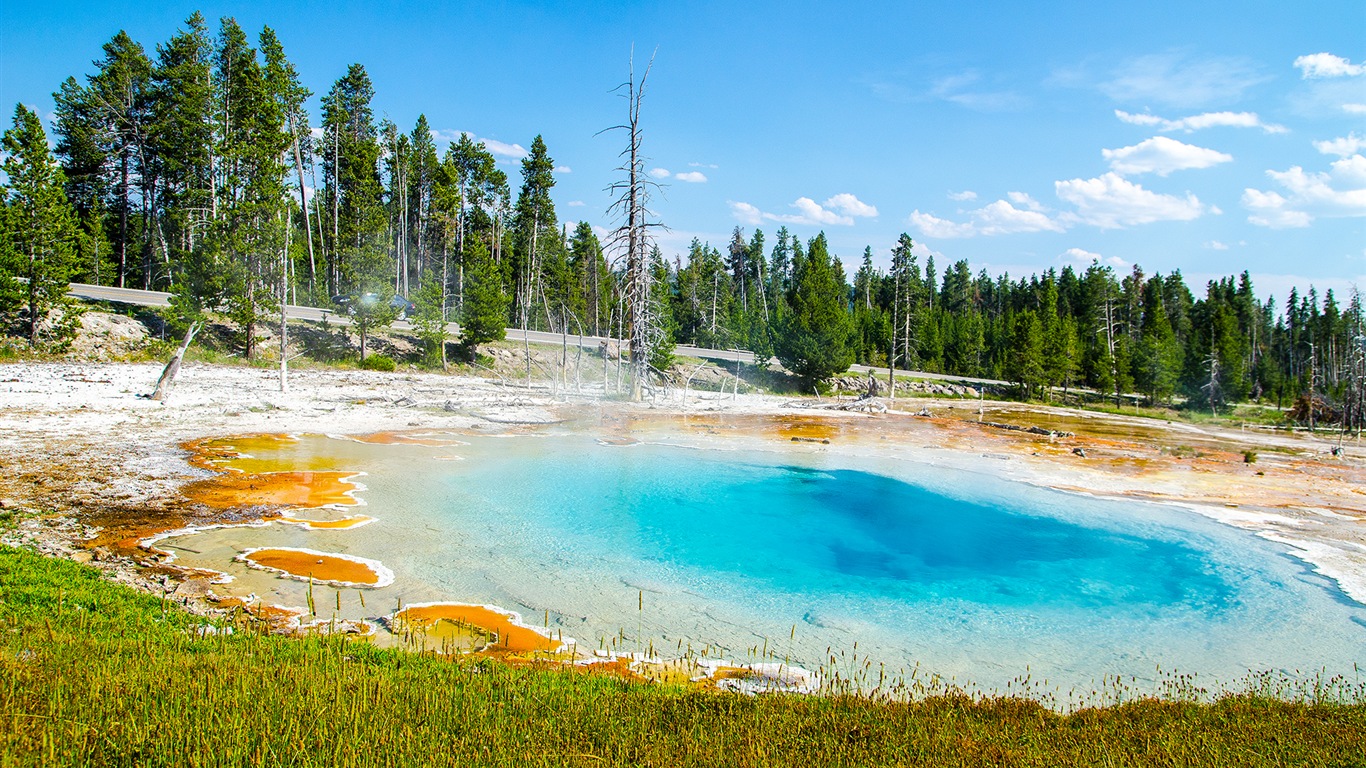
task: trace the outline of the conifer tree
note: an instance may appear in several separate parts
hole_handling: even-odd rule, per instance
[[[409,223],[406,228],[411,244],[413,262],[409,268],[420,281],[423,274],[433,266],[432,244],[436,234],[432,208],[436,176],[439,165],[431,129],[425,114],[420,114],[414,127],[409,136],[409,169],[406,175],[409,187],[406,194],[410,210],[408,215]]]
[[[4,166],[7,182],[3,188],[6,241],[0,245],[0,281],[7,285],[0,295],[0,302],[14,302],[14,276],[28,281],[19,290],[30,348],[38,346],[40,325],[53,307],[64,305],[69,276],[75,261],[75,217],[64,193],[62,171],[49,150],[46,135],[36,114],[20,103],[15,110],[12,128],[3,135]],[[69,334],[75,328],[60,323],[58,336]],[[0,305],[0,310],[16,308],[12,305]]]
[[[155,159],[162,190],[161,201],[165,211],[165,234],[175,263],[198,248],[217,214],[214,176],[215,144],[214,127],[213,44],[202,16],[196,12],[186,22],[186,27],[157,49],[158,57],[151,74],[151,117],[154,128],[151,139],[151,152]]]
[[[438,365],[444,370],[446,366],[446,342],[448,338],[447,323],[444,314],[445,288],[438,276],[427,276],[414,296],[416,311],[411,320],[419,338],[425,347],[424,358],[427,365]]]
[[[265,27],[258,38],[263,59],[266,90],[279,109],[286,142],[286,154],[294,170],[295,192],[303,218],[304,240],[308,262],[306,271],[309,297],[315,300],[320,278],[317,261],[312,217],[307,197],[305,176],[311,151],[312,138],[304,102],[313,94],[300,83],[296,69],[286,56],[283,47],[275,33],[270,27]],[[287,273],[286,287],[291,282],[299,284]],[[286,263],[287,272],[298,271]]]
[[[320,149],[328,208],[329,276],[330,292],[355,298],[367,292],[378,292],[387,281],[388,272],[382,238],[385,226],[382,183],[379,170],[380,148],[371,105],[374,89],[365,67],[353,63],[323,99],[323,135]]]
[[[1007,358],[1006,373],[1009,379],[1019,385],[1023,398],[1028,399],[1042,387],[1045,381],[1044,360],[1043,356],[1044,346],[1042,327],[1037,314],[1031,309],[1027,309],[1013,316],[1010,351]]]
[[[792,277],[792,286],[788,296],[789,314],[785,317],[775,345],[777,357],[787,369],[809,386],[848,369],[854,359],[854,327],[848,309],[847,291],[840,269],[832,261],[823,232],[809,243],[808,251],[798,263]]]
[[[1182,357],[1181,350],[1166,314],[1163,298],[1163,284],[1160,276],[1156,275],[1145,283],[1143,294],[1143,308],[1140,341],[1134,357],[1134,377],[1136,386],[1148,395],[1150,402],[1156,403],[1169,397],[1174,391],[1180,372]]]
[[[479,345],[505,338],[509,297],[505,292],[497,269],[482,242],[475,241],[470,244],[466,268],[466,295],[461,317],[461,341],[467,356],[472,360]]]
[[[117,219],[113,230],[117,264],[116,285],[121,287],[140,270],[142,287],[149,288],[152,284],[150,268],[151,252],[149,217],[155,210],[153,195],[154,175],[148,151],[149,131],[149,100],[151,65],[142,46],[121,30],[103,47],[104,57],[95,62],[99,71],[89,79],[88,102],[97,117],[107,161],[106,167],[113,195],[109,209]]]
[[[247,360],[255,359],[257,329],[285,298],[276,292],[280,270],[284,269],[286,177],[285,152],[293,140],[286,128],[284,99],[271,91],[266,72],[239,25],[231,18],[224,18],[220,28],[215,81],[218,93],[221,200],[221,213],[214,232],[224,256],[221,266],[225,277],[224,308],[241,330]]]
[[[569,243],[569,253],[570,265],[577,282],[577,290],[582,299],[584,317],[582,323],[589,334],[597,336],[606,333],[612,304],[613,277],[605,258],[599,240],[588,222],[581,221],[576,226]]]

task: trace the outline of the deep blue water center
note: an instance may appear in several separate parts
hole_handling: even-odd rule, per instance
[[[903,602],[962,600],[985,605],[1099,607],[1184,605],[1210,611],[1228,603],[1234,591],[1198,545],[1202,538],[1115,514],[1093,514],[1104,502],[964,473],[949,473],[958,489],[930,488],[866,470],[762,463],[724,453],[649,446],[614,448],[592,445],[565,452],[546,445],[532,447],[515,462],[490,462],[462,468],[460,483],[491,472],[476,483],[482,505],[490,503],[523,521],[529,518],[572,552],[630,554],[643,561],[730,577],[766,590],[794,591],[812,595],[884,597]],[[509,473],[530,469],[535,478],[516,479]]]
[[[788,466],[771,467],[739,466],[734,471],[754,478],[728,486],[723,504],[741,513],[724,514],[713,502],[674,498],[674,516],[638,509],[663,553],[694,563],[763,575],[783,585],[838,592],[858,588],[908,600],[930,600],[952,595],[980,602],[1018,604],[1043,602],[1095,605],[1119,602],[1168,604],[1178,602],[1215,604],[1227,598],[1228,586],[1206,569],[1201,554],[1189,546],[948,497],[896,479],[856,470],[817,470]],[[715,525],[694,525],[710,515]]]

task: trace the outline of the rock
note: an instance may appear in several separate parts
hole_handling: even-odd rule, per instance
[[[173,593],[176,597],[197,598],[202,598],[208,595],[210,591],[211,584],[210,580],[203,578],[191,578],[180,583],[176,588]]]

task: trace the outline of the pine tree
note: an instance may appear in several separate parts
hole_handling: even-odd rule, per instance
[[[539,135],[533,140],[529,155],[521,160],[522,184],[516,204],[513,231],[515,247],[514,258],[504,265],[504,275],[513,288],[513,297],[519,312],[518,320],[523,328],[531,328],[535,323],[535,303],[541,298],[541,285],[543,278],[543,260],[547,239],[557,236],[557,224],[554,204],[550,197],[550,190],[555,184],[553,172],[554,162],[549,156],[544,140]]]
[[[162,191],[161,202],[164,209],[168,247],[172,252],[172,268],[197,248],[217,214],[214,177],[215,143],[214,129],[213,44],[202,16],[196,12],[186,22],[186,28],[157,49],[158,57],[151,74],[150,110],[153,127],[150,152],[155,159]]]
[[[1148,395],[1150,402],[1155,403],[1168,398],[1174,391],[1181,368],[1182,352],[1170,323],[1167,318],[1163,297],[1163,284],[1160,275],[1156,275],[1145,284],[1143,295],[1143,309],[1140,340],[1134,356],[1134,377],[1136,386]]]
[[[105,156],[111,199],[107,207],[116,220],[112,230],[117,268],[115,283],[121,288],[140,271],[142,287],[152,286],[151,259],[153,244],[148,236],[153,229],[150,224],[155,211],[155,177],[148,150],[150,135],[149,95],[151,84],[151,64],[141,46],[121,30],[103,47],[104,57],[95,62],[99,71],[89,79],[88,103],[96,114]]]
[[[777,358],[808,387],[846,369],[853,363],[855,330],[848,308],[848,294],[841,273],[828,251],[825,235],[821,233],[810,242],[807,252],[794,270],[788,301],[790,313],[784,320],[775,343]]]
[[[464,260],[467,240],[472,236],[481,236],[495,263],[499,263],[501,257],[500,212],[507,207],[509,192],[506,173],[496,167],[495,159],[481,143],[475,143],[469,134],[462,134],[459,140],[449,147],[442,164],[444,183],[453,186],[457,203],[454,223],[455,251],[459,260],[453,278],[456,307],[463,307],[464,283]],[[449,265],[444,271],[449,275]]]
[[[80,86],[75,79],[69,77],[54,96],[55,114],[56,155],[61,159],[65,178],[65,192],[78,217],[82,240],[80,267],[77,272],[87,283],[108,284],[115,279],[112,245],[109,241],[106,220],[108,213],[109,178],[107,172],[110,158],[105,139],[105,127],[89,90]]]
[[[329,230],[329,292],[356,298],[368,292],[378,292],[388,281],[389,272],[382,240],[385,224],[382,183],[379,170],[380,148],[371,105],[375,90],[363,65],[353,63],[323,99],[323,133],[321,150]]]
[[[1044,344],[1042,327],[1037,314],[1031,309],[1027,309],[1013,316],[1010,351],[1007,358],[1006,373],[1007,377],[1019,385],[1022,397],[1027,399],[1036,394],[1045,382],[1044,357]]]
[[[0,301],[13,301],[13,276],[28,280],[21,290],[30,347],[38,346],[40,325],[53,307],[64,306],[69,276],[76,257],[75,215],[64,193],[62,171],[49,150],[46,135],[36,114],[21,104],[16,106],[12,128],[3,135],[4,167],[8,183],[0,189],[4,196],[6,242],[0,245],[0,281],[7,283],[7,290],[0,294]],[[58,325],[58,338],[75,330],[68,322]]]
[[[505,338],[509,297],[504,291],[499,273],[482,242],[476,241],[470,244],[466,268],[466,293],[461,319],[461,341],[467,356],[472,360],[479,345]]]
[[[266,72],[240,27],[229,17],[221,22],[215,80],[218,96],[221,197],[221,214],[214,231],[222,249],[225,279],[224,308],[241,330],[247,360],[255,358],[258,326],[275,312],[284,298],[276,292],[280,270],[285,269],[286,179],[285,151],[293,141],[287,129],[283,95],[271,92]]]
[[[577,285],[577,292],[582,301],[583,325],[588,334],[596,336],[603,335],[606,331],[613,301],[612,294],[612,276],[599,241],[590,224],[581,220],[576,226],[569,243],[569,255],[570,267]]]
[[[428,365],[446,367],[447,322],[444,315],[445,289],[439,277],[428,276],[422,283],[414,297],[416,308],[415,315],[411,319],[418,336],[424,346],[424,360]]]
[[[308,167],[307,159],[311,154],[311,134],[304,102],[313,94],[301,84],[296,69],[286,56],[283,47],[271,27],[265,27],[259,38],[260,49],[264,60],[264,73],[267,93],[279,109],[286,142],[286,154],[294,171],[295,193],[303,220],[304,241],[308,261],[306,269],[308,292],[311,299],[316,300],[319,280],[313,221],[306,193],[305,173]],[[282,285],[299,284],[292,274],[286,274]],[[298,272],[292,264],[285,264],[287,273]]]

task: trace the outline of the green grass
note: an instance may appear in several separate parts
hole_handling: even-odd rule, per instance
[[[936,765],[1282,765],[1341,766],[1366,764],[1366,704],[1309,700],[1287,701],[1253,695],[1225,696],[1210,704],[1145,699],[1063,715],[1021,698],[978,699],[955,694],[896,704],[849,696],[744,696],[620,680],[611,676],[514,667],[484,659],[458,659],[373,647],[358,641],[261,636],[241,627],[232,635],[199,636],[204,620],[173,609],[154,596],[104,582],[92,568],[0,547],[0,765],[320,765]]]

